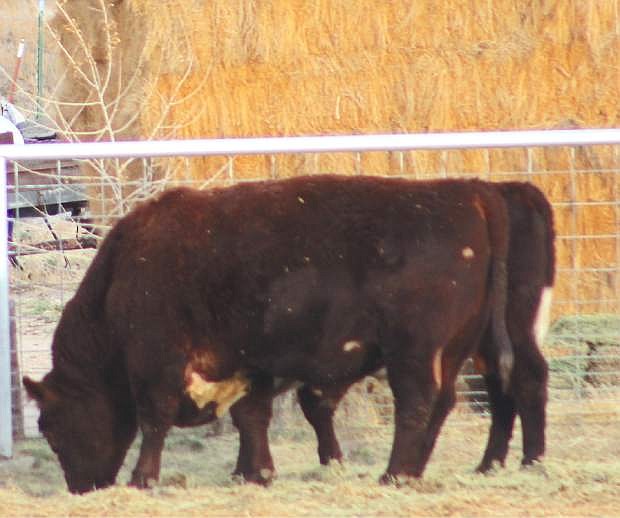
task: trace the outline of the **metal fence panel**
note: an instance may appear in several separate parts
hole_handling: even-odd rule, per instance
[[[479,177],[492,180],[526,180],[541,186],[549,197],[563,229],[556,242],[562,260],[557,276],[562,289],[553,303],[555,321],[543,350],[551,366],[550,391],[550,413],[594,413],[606,419],[617,419],[620,406],[620,215],[620,130],[611,130],[598,140],[560,131],[567,144],[614,143],[616,160],[610,168],[580,167],[573,148],[568,146],[566,166],[553,170],[537,168],[537,147],[518,147],[524,151],[524,168],[515,171],[492,168],[493,158],[488,151],[485,168],[465,173],[450,166],[458,139],[445,139],[437,169],[422,173],[409,166],[416,161],[416,151],[410,151],[412,140],[381,136],[370,150],[391,148],[401,166],[398,176],[423,179],[442,177]],[[24,185],[17,170],[8,194],[12,200],[22,200],[27,205],[8,207],[13,230],[8,252],[12,261],[10,281],[11,299],[15,304],[16,348],[20,372],[0,373],[0,380],[5,386],[25,374],[40,378],[51,366],[50,346],[52,334],[65,302],[71,297],[95,252],[91,246],[131,207],[169,187],[182,184],[206,189],[253,179],[237,176],[234,156],[229,156],[222,167],[208,171],[201,179],[182,178],[165,172],[179,166],[178,157],[173,165],[161,158],[152,158],[154,146],[121,144],[114,147],[73,147],[66,152],[77,158],[110,156],[116,148],[119,155],[132,158],[130,175],[101,174],[124,167],[118,160],[91,160],[89,166],[65,175],[63,163],[57,161],[40,185],[59,187],[41,205],[19,194],[32,189],[32,177],[21,176],[30,184]],[[328,145],[321,139],[234,139],[164,144],[161,153],[186,155],[180,167],[188,166],[194,155],[216,154],[214,141],[222,145],[220,153],[259,153],[260,143],[271,161],[273,177],[287,176],[270,153],[346,150],[357,166],[356,173],[365,175],[362,146],[370,141],[338,137]],[[353,416],[363,412],[365,419],[352,419],[349,426],[391,426],[391,396],[384,381],[369,379],[357,385],[343,403],[338,415]],[[487,413],[486,393],[479,377],[469,372],[460,377],[458,410],[483,414]],[[487,141],[486,148],[531,145],[534,136],[513,135],[508,131]],[[23,425],[26,435],[35,435],[37,411],[24,397],[16,417]],[[281,399],[275,421],[292,421],[290,396]],[[476,133],[477,141],[465,133],[460,147],[485,147]],[[311,155],[315,173],[339,173],[333,170],[322,170],[320,154]],[[10,415],[11,394],[2,393],[0,412]],[[532,132],[543,134],[549,145],[559,145],[557,132]],[[48,145],[36,158],[48,160],[56,145]],[[86,198],[89,211],[74,210],[71,204]],[[588,224],[595,212],[604,216],[600,226]],[[9,327],[0,327],[3,344],[8,344]],[[434,149],[425,136],[417,145],[424,149]],[[605,184],[595,193],[585,187],[596,182]],[[587,252],[594,260],[588,264],[578,259]],[[10,363],[8,348],[2,349],[2,360]],[[0,454],[11,454],[6,445]]]

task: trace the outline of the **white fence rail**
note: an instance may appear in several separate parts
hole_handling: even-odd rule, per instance
[[[77,159],[184,156],[276,154],[349,152],[468,149],[532,147],[614,145],[620,143],[620,129],[584,129],[580,130],[550,130],[405,134],[348,135],[332,136],[207,139],[156,141],[138,141],[48,144],[41,146],[24,145],[0,146],[0,156],[10,160],[29,159],[54,159],[73,158]]]
[[[176,141],[139,141],[29,145],[0,145],[0,347],[0,455],[10,457],[12,452],[11,377],[8,259],[7,232],[7,160],[44,160],[114,158],[131,158],[188,156],[239,155],[345,152],[441,150],[575,146],[620,145],[620,129],[587,129],[582,130],[525,131],[368,135],[309,137],[257,138],[207,139]]]

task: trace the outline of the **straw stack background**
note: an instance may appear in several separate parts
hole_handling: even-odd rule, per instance
[[[113,38],[121,56],[120,80],[131,85],[121,110],[128,119],[132,110],[139,110],[140,117],[118,137],[213,137],[589,127],[617,127],[620,123],[620,4],[617,0],[539,0],[528,2],[501,0],[206,0],[153,2],[146,0],[122,0],[108,4]],[[611,238],[562,240],[557,243],[560,268],[616,268],[616,272],[588,272],[559,276],[557,299],[607,299],[609,303],[555,306],[562,312],[617,311],[620,286],[618,228],[620,221],[620,151],[609,147],[572,149],[447,152],[375,153],[352,155],[241,157],[234,159],[234,178],[258,178],[323,173],[429,176],[476,174],[493,179],[528,179],[541,187],[556,205],[558,234],[574,236],[601,234]],[[103,0],[68,0],[63,5],[80,24],[99,66],[105,66],[107,57],[101,18],[93,10]],[[226,163],[225,157],[193,161],[177,170],[179,179],[208,179]],[[75,125],[85,129],[101,124],[96,112],[86,110]],[[70,75],[57,95],[75,99],[79,82]],[[55,28],[70,47],[71,36],[57,19]],[[570,200],[616,202],[599,205],[561,204]],[[165,130],[152,133],[163,117]]]

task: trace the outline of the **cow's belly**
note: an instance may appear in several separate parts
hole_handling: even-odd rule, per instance
[[[344,339],[337,342],[326,343],[319,341],[312,343],[295,343],[291,348],[284,346],[275,348],[270,351],[264,349],[262,354],[257,354],[255,358],[248,358],[248,364],[257,370],[276,378],[294,381],[315,386],[326,386],[354,382],[375,371],[382,366],[381,356],[377,344],[359,339]]]
[[[185,375],[185,386],[181,408],[176,425],[181,426],[193,426],[208,423],[222,416],[240,399],[252,391],[252,379],[255,374],[272,376],[274,395],[305,384],[317,387],[326,387],[332,385],[350,384],[379,369],[382,365],[376,344],[364,342],[360,340],[348,340],[340,344],[337,350],[332,350],[328,353],[314,349],[310,352],[302,353],[294,348],[287,354],[276,354],[268,351],[254,359],[250,356],[238,365],[238,369],[230,376],[216,380],[210,380],[207,374],[200,369],[200,360],[197,356],[187,364]]]

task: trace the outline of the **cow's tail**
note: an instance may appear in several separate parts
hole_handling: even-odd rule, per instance
[[[551,205],[543,193],[535,186],[528,184],[528,186],[536,203],[536,208],[544,223],[545,232],[546,258],[545,278],[546,286],[550,287],[554,285],[555,279],[555,266],[556,262],[555,251],[555,231],[553,211]]]
[[[550,321],[552,295],[555,278],[555,233],[552,207],[542,191],[530,183],[514,182],[501,184],[501,190],[508,204],[509,211],[517,213],[514,219],[521,222],[514,225],[511,217],[512,232],[520,228],[525,228],[525,241],[521,235],[514,239],[510,246],[511,250],[517,247],[530,246],[534,247],[530,253],[530,258],[536,261],[534,282],[528,287],[528,291],[539,290],[530,294],[539,298],[537,305],[533,307],[531,316],[533,325],[531,331],[538,347],[542,346]],[[524,223],[524,215],[520,213],[527,210],[527,218]],[[516,250],[515,254],[524,253]]]
[[[497,368],[504,392],[508,389],[514,362],[514,352],[507,328],[506,319],[506,314],[508,295],[508,276],[507,265],[510,235],[509,213],[506,204],[497,189],[490,189],[487,198],[487,206],[486,217],[490,243],[492,251],[490,278],[491,284],[490,292],[491,302],[491,329],[497,355]]]

